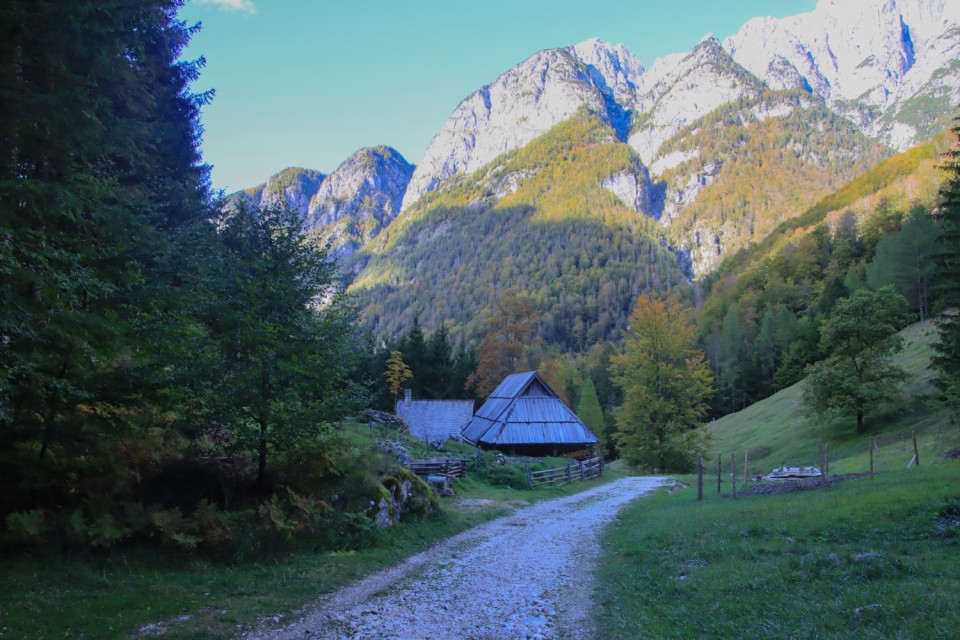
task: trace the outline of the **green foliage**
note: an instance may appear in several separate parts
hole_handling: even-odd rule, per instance
[[[804,402],[820,415],[835,412],[856,417],[856,431],[861,434],[865,428],[864,417],[867,411],[887,402],[896,403],[899,396],[897,385],[905,378],[905,373],[891,362],[892,355],[903,349],[903,340],[896,334],[907,302],[889,286],[874,292],[862,290],[838,302],[822,328],[821,349],[828,354],[827,358],[811,367],[804,395]]]
[[[591,378],[588,376],[582,388],[579,401],[576,407],[576,414],[595,435],[602,436],[603,432],[604,422],[603,415],[596,392],[596,388]]]
[[[935,259],[937,230],[933,220],[926,210],[916,207],[911,210],[899,231],[885,235],[879,240],[873,260],[866,269],[866,285],[875,290],[889,284],[908,300],[910,311],[918,313],[922,322],[930,313],[931,275]]]
[[[951,461],[918,469],[899,469],[872,479],[851,480],[833,485],[829,492],[811,491],[788,495],[742,497],[734,501],[707,490],[703,503],[696,500],[695,478],[683,478],[684,484],[629,505],[602,537],[603,557],[598,575],[597,634],[615,640],[645,636],[663,638],[735,637],[820,638],[848,639],[950,637],[960,622],[955,595],[960,587],[960,564],[952,561],[957,545],[957,524],[946,525],[957,498],[960,464]]]
[[[631,334],[627,339],[623,355],[613,356],[614,381],[622,391],[623,403],[616,411],[617,429],[616,437],[621,454],[632,466],[663,471],[690,469],[705,446],[705,433],[699,421],[705,416],[713,379],[702,355],[696,348],[694,327],[685,320],[679,305],[640,297],[631,319]]]
[[[361,273],[351,285],[365,327],[380,335],[396,336],[411,326],[415,316],[429,330],[446,323],[452,335],[461,335],[469,344],[478,342],[499,297],[516,288],[525,292],[538,319],[538,333],[545,343],[558,345],[566,351],[585,351],[591,344],[620,337],[630,312],[630,303],[639,293],[670,289],[684,281],[673,254],[660,245],[652,219],[628,209],[601,184],[615,173],[642,171],[635,156],[596,115],[583,112],[522,148],[506,154],[482,169],[424,197],[350,259],[344,271]],[[493,195],[504,196],[494,204]]]
[[[0,52],[0,144],[7,150],[0,162],[0,343],[0,479],[6,488],[0,514],[50,508],[50,526],[69,527],[69,515],[90,499],[119,499],[129,493],[143,469],[171,452],[174,436],[165,432],[173,374],[181,370],[182,338],[196,327],[183,313],[197,293],[177,269],[189,253],[183,249],[209,216],[208,168],[200,164],[198,113],[210,95],[194,95],[188,89],[203,63],[178,60],[194,31],[175,18],[179,0],[115,4],[107,11],[97,4],[14,0],[0,12],[0,29],[5,35]],[[81,543],[109,545],[122,533],[100,508],[72,527]]]
[[[781,224],[767,239],[727,259],[701,283],[703,299],[696,316],[700,335],[717,375],[718,391],[712,411],[719,415],[744,407],[803,378],[806,366],[820,359],[819,326],[838,300],[866,286],[869,272],[877,285],[887,277],[900,283],[897,290],[910,295],[911,308],[919,313],[934,296],[924,297],[929,249],[929,212],[933,209],[938,183],[935,166],[936,152],[945,144],[942,137],[894,157],[845,186],[798,217]],[[916,276],[905,277],[908,259],[913,261],[909,271]],[[783,347],[795,331],[797,340]],[[742,333],[738,348],[733,333]],[[901,226],[908,229],[901,239]]]
[[[955,139],[953,148],[945,154],[943,167],[947,174],[947,178],[939,193],[939,204],[936,213],[940,226],[937,242],[940,249],[934,257],[933,277],[936,283],[935,289],[939,299],[937,305],[940,340],[936,347],[937,354],[934,361],[940,375],[938,384],[943,392],[945,401],[956,412],[960,406],[960,312],[960,223],[960,147],[956,146],[960,138],[960,120],[952,129]]]
[[[716,230],[724,251],[729,254],[766,238],[783,222],[795,217],[846,182],[879,164],[890,153],[883,146],[866,138],[853,125],[801,91],[765,92],[753,101],[731,103],[718,109],[684,129],[661,148],[662,155],[677,151],[696,154],[695,158],[665,173],[663,179],[682,189],[689,173],[706,174],[708,164],[718,168],[716,176],[681,213],[668,232],[677,241],[699,236],[698,245],[711,241],[697,234],[700,229]],[[762,111],[790,109],[785,117],[761,118]]]
[[[237,443],[258,456],[257,484],[265,484],[268,452],[291,448],[322,433],[326,425],[358,407],[363,396],[349,378],[357,358],[353,312],[341,295],[331,293],[335,267],[326,249],[305,235],[299,214],[285,207],[271,207],[252,212],[242,205],[223,219],[220,233],[222,270],[217,280],[218,293],[203,314],[214,351],[210,356],[212,375],[220,379],[217,393],[210,401],[221,421],[225,422]]]

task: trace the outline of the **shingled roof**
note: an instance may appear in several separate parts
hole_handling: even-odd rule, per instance
[[[534,371],[507,376],[495,390],[469,423],[463,429],[462,436],[472,443],[492,446],[555,445],[591,445],[600,441],[565,404],[547,383]]]
[[[406,419],[410,426],[411,435],[429,442],[459,436],[462,428],[473,417],[474,402],[470,400],[413,400],[408,397],[396,403],[396,414]]]

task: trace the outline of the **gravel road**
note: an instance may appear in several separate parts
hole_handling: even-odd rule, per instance
[[[299,618],[289,625],[270,628],[265,625],[246,636],[247,640],[334,639],[374,640],[457,639],[579,639],[592,637],[591,620],[592,572],[599,554],[598,535],[603,525],[612,521],[621,507],[663,483],[661,478],[629,477],[571,496],[545,501],[520,509],[509,516],[475,527],[397,565],[320,599],[313,608],[300,612]]]

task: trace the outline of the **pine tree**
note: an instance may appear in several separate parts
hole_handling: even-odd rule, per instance
[[[593,433],[599,437],[603,437],[604,420],[602,411],[598,399],[595,386],[592,379],[588,376],[582,388],[579,401],[576,408],[576,414]]]

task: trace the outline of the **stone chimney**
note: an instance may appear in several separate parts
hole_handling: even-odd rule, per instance
[[[408,408],[412,401],[412,389],[404,389],[404,406]]]

